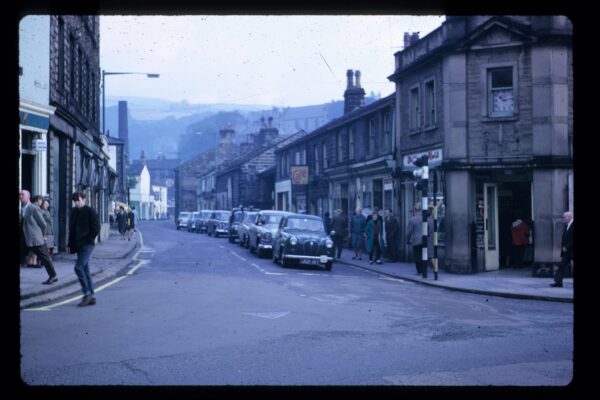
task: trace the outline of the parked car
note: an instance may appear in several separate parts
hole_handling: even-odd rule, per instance
[[[198,233],[202,232],[206,230],[206,223],[212,211],[210,210],[200,210],[197,215],[193,218],[193,231],[197,233]]]
[[[249,239],[249,248],[250,252],[256,252],[260,258],[265,252],[271,252],[272,248],[272,238],[277,231],[282,218],[292,213],[287,212],[270,210],[260,210],[256,216],[253,225],[250,226],[248,235]]]
[[[200,213],[199,211],[193,211],[188,221],[187,228],[188,232],[192,232],[195,231],[195,227],[196,221]]]
[[[178,218],[176,220],[176,227],[178,231],[181,227],[187,228],[187,225],[192,213],[188,211],[181,211],[179,214]]]
[[[249,246],[249,228],[253,223],[258,212],[256,211],[244,211],[241,221],[238,226],[239,245],[248,248]]]
[[[213,236],[217,237],[222,234],[227,235],[229,228],[229,220],[231,212],[227,210],[216,210],[212,211],[211,215],[207,223],[207,232],[209,236]]]
[[[238,232],[240,224],[242,220],[245,213],[252,211],[260,211],[251,206],[252,207],[239,207],[233,208],[230,218],[229,223],[229,240],[232,244],[240,237]]]
[[[295,263],[306,265],[314,265],[324,267],[325,270],[331,270],[334,257],[334,249],[333,242],[330,237],[326,234],[323,220],[321,217],[302,214],[294,214],[283,217],[276,233],[273,238],[273,251],[272,258],[275,263],[279,262],[283,267],[287,267]]]

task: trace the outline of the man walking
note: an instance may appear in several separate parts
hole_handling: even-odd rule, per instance
[[[561,262],[557,271],[554,277],[555,282],[549,286],[556,287],[563,287],[563,278],[566,271],[573,259],[573,232],[574,234],[573,216],[572,212],[568,211],[563,214],[563,222],[565,225],[562,236],[561,243]]]
[[[85,193],[76,192],[71,196],[75,206],[72,210],[71,214],[69,236],[69,242],[66,253],[77,252],[77,259],[74,269],[79,279],[84,296],[83,300],[77,306],[84,306],[97,304],[94,295],[94,289],[89,268],[89,260],[94,249],[95,245],[95,239],[100,231],[99,219],[96,211],[89,206],[85,205],[86,197]]]
[[[341,258],[342,251],[344,238],[348,235],[348,221],[342,210],[338,209],[333,219],[331,229],[331,233],[334,243],[336,255],[337,259]]]
[[[23,218],[23,233],[27,250],[32,252],[38,257],[48,274],[48,279],[42,284],[52,284],[59,281],[52,261],[48,253],[48,249],[44,237],[44,233],[46,230],[46,225],[41,208],[37,204],[41,204],[42,196],[37,195],[32,198],[32,203],[29,203],[29,192],[22,190],[20,196],[22,205],[24,209]]]

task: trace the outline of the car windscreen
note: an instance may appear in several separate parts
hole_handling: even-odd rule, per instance
[[[216,213],[216,219],[222,221],[228,221],[230,216],[230,214],[225,212],[221,213]]]
[[[241,222],[243,217],[243,213],[241,212],[237,212],[239,213],[235,213],[233,217],[233,222],[237,223]]]
[[[265,214],[262,217],[263,224],[268,225],[278,225],[283,217],[282,215]]]
[[[211,212],[210,211],[206,211],[201,213],[201,217],[204,219],[206,219],[210,218],[211,214]]]
[[[191,214],[190,212],[182,212],[179,214],[179,218],[189,218]]]
[[[319,220],[312,219],[306,218],[288,218],[286,225],[286,229],[294,230],[296,229],[298,230],[309,231],[317,233],[325,233],[324,228],[323,222]]]
[[[244,223],[248,223],[246,224],[252,223],[252,220],[253,222],[256,215],[255,211],[254,213],[249,213],[245,215],[244,219]]]

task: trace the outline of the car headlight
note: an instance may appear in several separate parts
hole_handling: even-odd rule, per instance
[[[332,248],[333,246],[333,242],[331,240],[327,239],[325,243],[326,247],[328,248]]]
[[[293,246],[297,245],[298,241],[298,239],[294,236],[293,235],[290,239],[290,244]]]

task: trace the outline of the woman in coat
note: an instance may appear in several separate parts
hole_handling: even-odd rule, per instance
[[[367,238],[367,250],[369,254],[369,263],[372,264],[375,262],[378,264],[381,264],[380,257],[381,252],[380,239],[382,235],[383,229],[383,225],[379,219],[378,213],[375,210],[371,215],[369,220],[366,226],[365,231]]]
[[[125,240],[126,238],[126,234],[128,230],[128,216],[123,206],[119,206],[119,211],[116,218],[117,222],[117,226],[118,230],[121,235],[121,240]]]
[[[354,250],[354,256],[351,258],[354,259],[362,260],[362,254],[364,245],[365,233],[366,217],[362,213],[362,208],[357,208],[354,215],[350,221],[350,225],[351,243]]]
[[[48,250],[49,257],[51,258],[54,253],[54,248],[55,248],[53,231],[52,222],[52,218],[49,211],[49,200],[45,199],[42,202],[41,208],[44,220],[46,224],[46,229],[44,233],[44,237]]]

